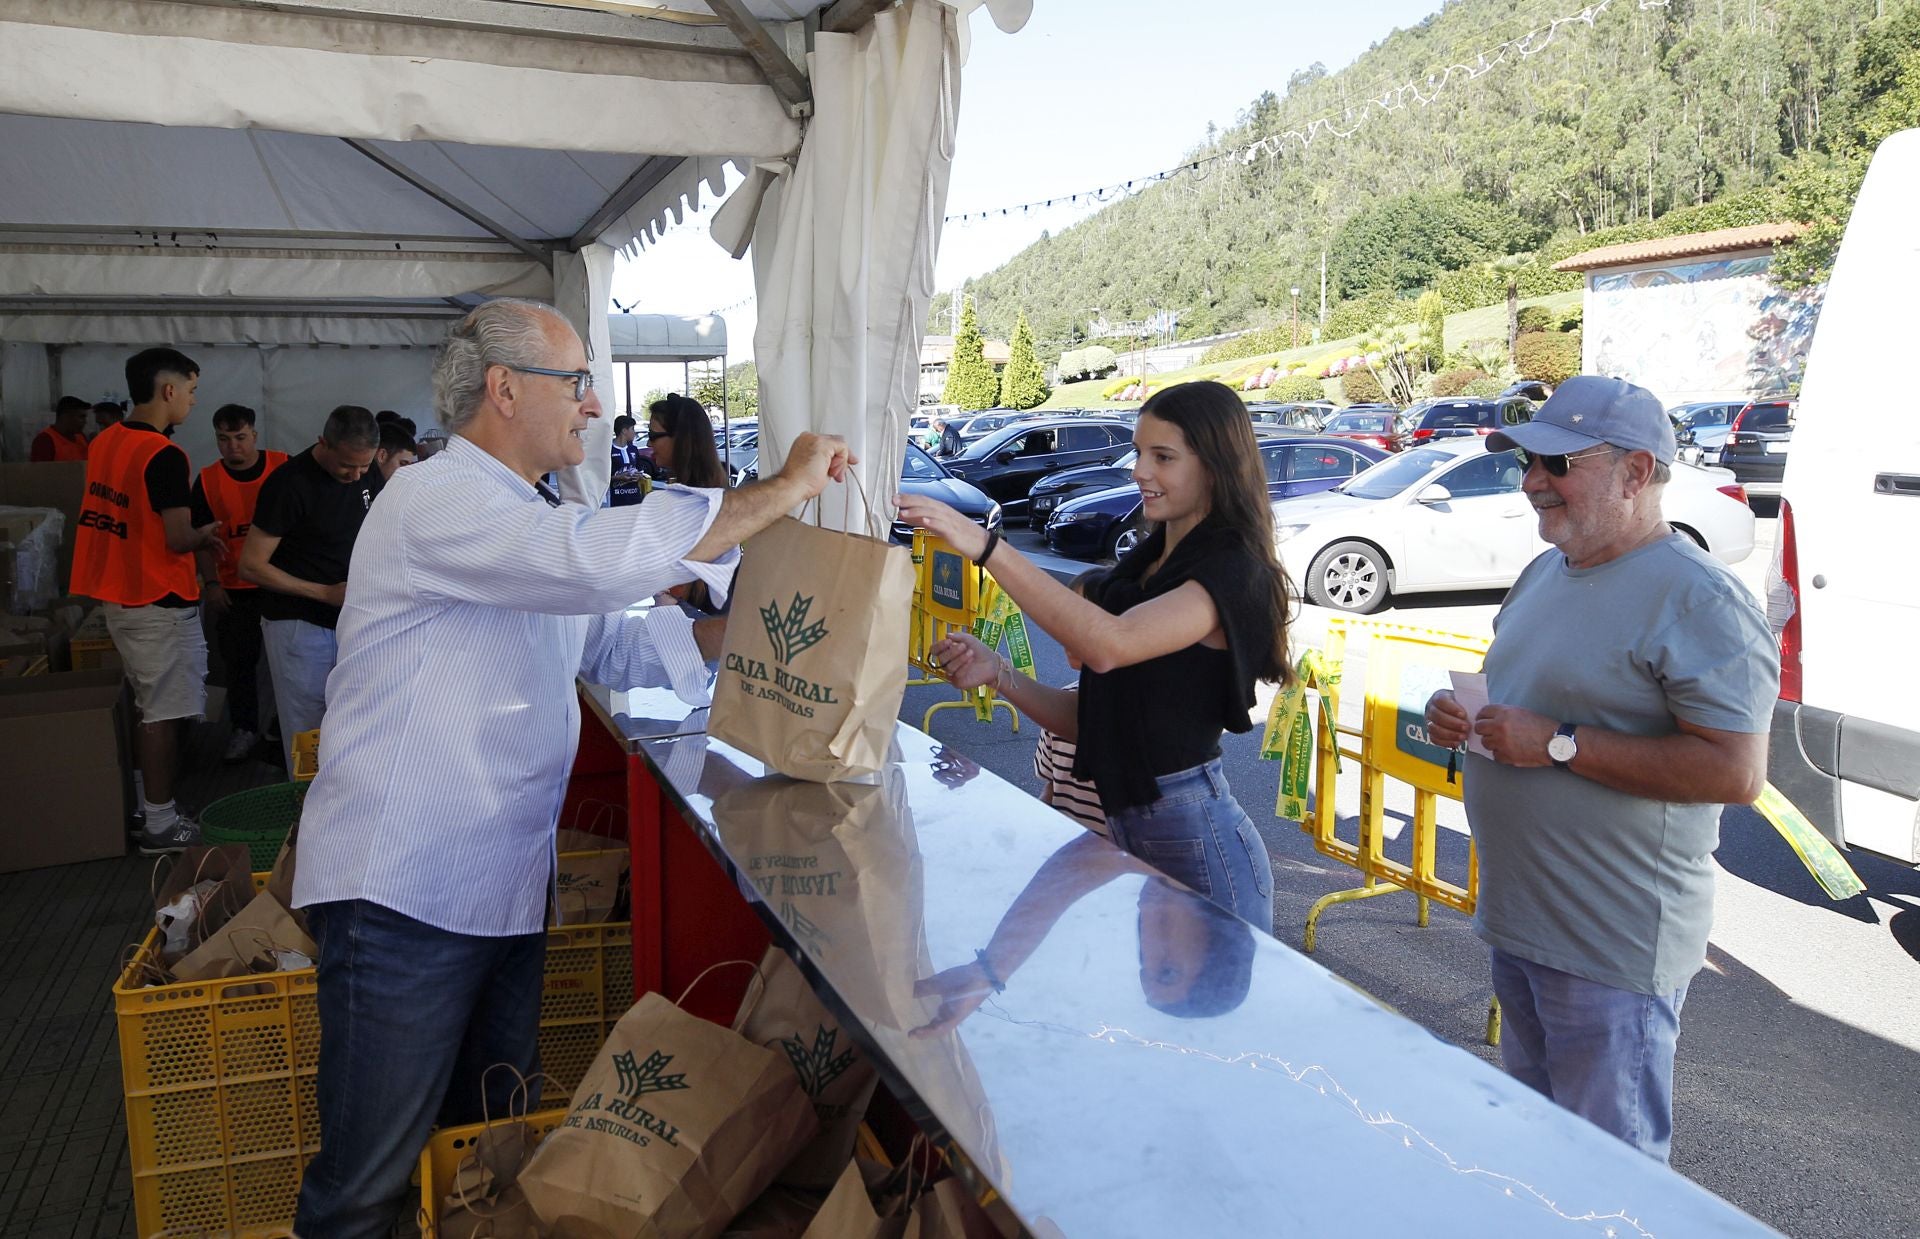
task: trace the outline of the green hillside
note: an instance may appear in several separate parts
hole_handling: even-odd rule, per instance
[[[1787,217],[1844,219],[1861,143],[1920,99],[1919,0],[1675,0],[1658,8],[1617,0],[1546,38],[1538,32],[1573,8],[1566,0],[1454,0],[1415,28],[1393,32],[1339,73],[1308,65],[1252,102],[1233,127],[1197,141],[1189,157],[1200,169],[1147,188],[1036,244],[967,286],[986,335],[1006,338],[1024,308],[1046,358],[1084,342],[1085,306],[1100,305],[1111,320],[1143,319],[1158,309],[1179,308],[1182,339],[1285,323],[1291,285],[1309,291],[1300,308],[1316,305],[1323,251],[1335,310],[1326,334],[1340,337],[1413,318],[1406,300],[1431,287],[1457,312],[1499,300],[1510,277],[1530,296],[1575,289],[1578,278],[1548,270],[1556,259],[1595,244]],[[1502,61],[1480,71],[1479,54],[1532,31],[1526,54],[1510,45]],[[1215,159],[1262,141],[1279,154]],[[1287,70],[1283,39],[1271,49],[1277,78]],[[947,297],[938,296],[932,321],[945,322]]]

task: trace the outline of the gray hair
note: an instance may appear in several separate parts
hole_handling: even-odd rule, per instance
[[[460,433],[478,412],[485,397],[487,368],[495,365],[536,366],[544,364],[549,346],[546,327],[548,319],[566,322],[553,307],[536,301],[502,298],[486,302],[472,311],[451,330],[436,362],[433,377],[435,407],[438,419],[450,435]]]
[[[1649,480],[1650,486],[1664,486],[1670,484],[1672,477],[1671,467],[1668,463],[1660,461],[1656,454]],[[1627,449],[1612,444],[1608,444],[1612,454],[1611,459],[1616,463],[1631,453],[1632,449]]]

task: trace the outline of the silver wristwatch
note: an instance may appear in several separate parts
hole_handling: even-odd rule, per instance
[[[1571,723],[1563,723],[1557,728],[1555,733],[1548,742],[1547,751],[1555,766],[1565,770],[1577,755],[1578,746],[1574,736],[1576,725]]]

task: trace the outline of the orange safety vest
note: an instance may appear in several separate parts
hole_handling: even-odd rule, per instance
[[[234,480],[223,463],[217,462],[201,470],[200,479],[208,505],[214,516],[224,526],[222,535],[229,553],[219,564],[219,581],[227,590],[259,588],[254,582],[244,579],[239,572],[240,555],[252,521],[260,488],[265,479],[289,458],[285,452],[263,450],[264,467],[259,476],[248,482]]]
[[[36,438],[36,445],[38,440],[44,438],[51,444],[54,462],[87,461],[89,444],[84,435],[76,439],[67,437],[50,426],[42,430]]]
[[[164,522],[149,504],[144,471],[158,452],[173,446],[166,436],[117,424],[106,428],[92,443],[87,464],[86,485],[75,534],[71,592],[125,606],[145,606],[171,594],[193,601],[200,596],[193,554],[173,552],[167,549]]]

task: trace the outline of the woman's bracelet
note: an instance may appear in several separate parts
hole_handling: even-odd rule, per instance
[[[1003,696],[1010,692],[1012,685],[1013,668],[1009,660],[1003,656],[996,655],[997,666],[996,671],[995,690]],[[1002,687],[1003,676],[1007,678],[1006,687]]]
[[[1001,539],[1001,532],[996,528],[988,531],[988,538],[983,550],[973,562],[978,566],[985,566],[999,544]]]
[[[984,978],[995,992],[1004,992],[1006,984],[995,972],[988,961],[986,949],[976,950],[976,960]]]

